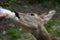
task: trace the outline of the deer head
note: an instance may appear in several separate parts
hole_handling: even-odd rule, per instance
[[[39,15],[32,13],[34,14],[29,13],[31,14],[26,13],[28,14],[25,14],[21,13],[23,14],[19,13],[19,17],[20,17],[18,21],[17,20],[17,24],[21,26],[31,33],[32,34],[38,39],[36,40],[57,40],[51,36],[47,31],[44,26],[44,24],[45,24],[52,18],[56,11],[55,10],[51,10],[51,12],[50,10],[48,14],[45,14]]]

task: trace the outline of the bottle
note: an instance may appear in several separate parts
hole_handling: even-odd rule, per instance
[[[15,16],[15,13],[10,11],[10,10],[2,8],[1,6],[0,9],[0,16],[1,14],[5,14],[5,13],[9,15],[7,16],[5,17],[7,18],[11,18],[12,20]]]

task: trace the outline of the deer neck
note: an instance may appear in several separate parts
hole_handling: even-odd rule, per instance
[[[34,31],[32,33],[37,40],[58,40],[54,38],[50,35],[49,34],[46,30],[44,26],[41,26],[41,27]]]

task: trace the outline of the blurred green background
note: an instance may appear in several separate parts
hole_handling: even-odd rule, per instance
[[[59,22],[60,18],[59,19],[60,15],[60,0],[0,0],[0,6],[4,7],[4,8],[12,10],[10,11],[15,11],[25,13],[41,13],[48,12],[48,11],[53,9],[57,11],[55,15],[53,17],[48,23],[48,24],[45,25],[48,32],[55,37],[60,37],[60,20]],[[1,31],[0,34],[0,39],[3,40],[36,40],[33,36],[33,35],[28,32],[24,29],[20,30],[20,31],[15,28],[9,28],[6,32],[6,34],[5,35],[1,34]],[[6,29],[4,27],[1,29]],[[10,26],[11,26],[11,25],[10,24]],[[1,27],[1,26],[0,25],[0,27]]]

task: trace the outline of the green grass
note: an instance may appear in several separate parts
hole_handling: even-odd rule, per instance
[[[56,37],[59,37],[60,35],[60,26],[59,28],[60,24],[59,26],[60,22],[60,21],[56,19],[54,19],[50,21],[49,22],[46,26],[47,31],[51,34]],[[56,23],[58,25],[54,27],[53,27]]]
[[[15,29],[10,28],[7,32],[7,34],[10,38],[12,40],[16,38],[21,38],[21,33]]]
[[[7,32],[7,34],[10,38],[10,40],[20,39],[21,40],[36,40],[33,36],[33,35],[28,32],[24,29],[23,29],[20,31],[18,31],[15,29],[10,28]]]
[[[10,38],[11,40],[15,39],[26,40],[36,40],[33,36],[33,35],[28,32],[24,29],[20,30],[22,31],[15,30],[17,29],[10,28],[7,32],[7,34]],[[60,27],[59,26],[53,27],[57,22],[58,26],[60,23],[60,21],[56,19],[51,19],[53,20],[50,20],[48,24],[46,26],[47,31],[52,35],[56,37],[59,37],[60,35]]]

